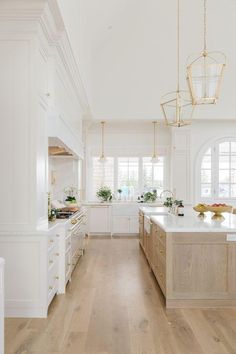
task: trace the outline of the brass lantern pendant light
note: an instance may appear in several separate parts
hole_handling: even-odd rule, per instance
[[[105,121],[101,121],[101,154],[99,158],[99,160],[101,163],[105,163],[106,162],[106,158],[104,152],[104,131]]]
[[[194,105],[207,104],[215,104],[219,97],[220,88],[223,76],[224,69],[226,64],[226,56],[222,52],[216,51],[212,52],[208,52],[207,47],[207,0],[203,0],[204,2],[204,48],[201,54],[197,56],[192,56],[188,58],[187,65],[187,79],[189,86],[190,93],[192,98],[192,102]]]
[[[157,121],[153,121],[152,124],[153,122],[153,154],[151,160],[152,163],[155,164],[159,162],[159,160],[158,156],[156,152],[156,129]]]
[[[189,91],[184,90],[180,90],[180,0],[177,0],[177,9],[178,7],[177,14],[177,90],[166,94],[162,97],[161,102],[161,106],[165,120],[167,126],[180,127],[191,124],[191,120],[193,115],[194,110],[194,106],[192,105],[192,101],[190,96]]]

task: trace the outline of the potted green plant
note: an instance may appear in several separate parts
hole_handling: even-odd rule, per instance
[[[105,186],[102,187],[98,190],[96,194],[99,199],[103,202],[111,201],[112,199],[112,192],[110,188]]]
[[[155,202],[157,198],[157,195],[156,190],[153,190],[153,192],[146,192],[143,197],[144,197],[144,202]]]
[[[169,213],[170,212],[174,203],[174,199],[171,197],[166,197],[166,199],[163,204],[165,206],[169,209]]]

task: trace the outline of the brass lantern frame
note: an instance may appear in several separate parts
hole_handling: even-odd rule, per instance
[[[163,102],[161,102],[161,106],[162,110],[165,120],[167,126],[177,127],[181,127],[192,124],[191,123],[195,107],[192,103],[191,98],[190,100],[189,92],[185,90],[176,90],[178,91],[173,91],[166,94],[162,97]],[[172,110],[175,111],[175,119],[171,120],[168,116],[167,111],[167,107],[171,107]],[[189,115],[185,117],[185,112],[187,107],[191,107]]]
[[[187,60],[187,80],[191,97],[192,99],[192,104],[196,105],[209,104],[216,104],[218,100],[223,77],[224,70],[226,65],[226,58],[225,54],[219,51],[207,51],[207,0],[203,0],[204,6],[204,47],[203,51],[199,54],[195,55],[194,59],[190,61],[190,56]],[[193,72],[196,68],[200,69],[198,74]],[[200,89],[201,95],[198,94],[198,89]],[[209,93],[212,89],[212,95]]]
[[[216,104],[219,98],[220,91],[222,83],[224,71],[226,66],[226,58],[225,54],[219,51],[215,51],[207,52],[205,49],[201,54],[196,55],[195,59],[191,61],[192,55],[187,59],[187,79],[189,90],[191,97],[193,105]],[[198,79],[202,81],[202,90],[204,87],[205,96],[198,96],[194,81]],[[214,91],[214,95],[206,95],[207,89],[207,83],[209,79],[216,82]],[[195,76],[193,73],[195,67],[202,68],[205,75],[199,76]],[[218,66],[217,74],[213,75],[209,75],[206,73],[212,71],[208,69],[214,66]],[[220,57],[222,60],[218,60]],[[209,81],[208,85],[211,83]]]

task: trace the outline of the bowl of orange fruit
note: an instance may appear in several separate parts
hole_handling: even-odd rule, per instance
[[[233,206],[222,203],[213,203],[215,204],[207,205],[206,206],[208,211],[213,212],[214,214],[212,217],[212,219],[224,219],[224,216],[221,214],[226,212],[230,213],[232,211],[232,207]]]

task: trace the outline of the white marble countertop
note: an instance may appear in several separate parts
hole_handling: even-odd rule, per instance
[[[144,215],[167,215],[168,213],[168,208],[167,208],[163,206],[143,206],[138,209],[142,211]]]
[[[192,212],[182,217],[169,214],[167,215],[151,215],[151,221],[157,224],[167,232],[236,232],[236,215],[228,213],[224,213],[223,215],[225,219],[220,221],[212,219],[212,213],[208,212],[206,213],[206,217],[203,219],[198,217],[197,213]]]

